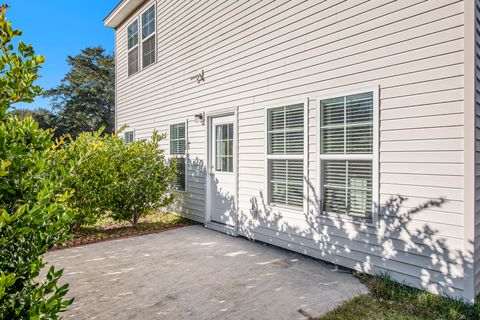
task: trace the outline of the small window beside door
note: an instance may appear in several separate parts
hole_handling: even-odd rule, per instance
[[[173,184],[173,188],[180,191],[186,191],[186,123],[179,123],[177,124],[172,124],[170,127],[170,155],[175,156],[176,160],[177,168],[177,175],[175,180]]]
[[[268,175],[268,184],[269,204],[298,208],[303,208],[304,196],[303,192],[304,186],[304,104],[296,104],[273,108],[267,110],[267,153]]]
[[[233,149],[234,139],[233,126],[232,122],[227,124],[222,124],[216,125],[215,130],[215,153],[216,157],[215,162],[215,171],[220,172],[233,172]]]

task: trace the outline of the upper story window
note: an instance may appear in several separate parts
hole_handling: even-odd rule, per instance
[[[128,49],[128,75],[131,75],[135,73],[139,70],[139,48],[138,25],[138,19],[136,19],[127,27]]]
[[[134,74],[140,70],[140,68],[144,68],[152,64],[156,61],[156,16],[155,3],[134,19],[127,27],[127,42],[128,52],[127,56],[128,62],[127,67],[129,76]]]
[[[155,40],[156,42],[155,35],[156,24],[155,13],[155,5],[153,5],[148,9],[141,15],[142,29],[142,64],[143,68],[148,66],[155,62],[156,54],[155,56],[156,49]]]

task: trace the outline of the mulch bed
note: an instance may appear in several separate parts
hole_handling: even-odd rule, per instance
[[[89,237],[80,237],[74,238],[70,240],[66,243],[60,246],[55,246],[50,250],[53,251],[60,250],[79,246],[84,245],[106,241],[118,239],[127,238],[145,235],[167,231],[176,229],[191,225],[191,224],[179,224],[174,226],[168,227],[138,230],[132,230],[132,231],[120,234],[111,234],[101,238],[93,236]],[[100,231],[104,232],[107,230],[102,230]]]

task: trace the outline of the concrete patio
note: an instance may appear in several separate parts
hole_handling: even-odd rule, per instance
[[[48,262],[65,269],[63,279],[70,284],[70,296],[75,296],[75,302],[65,315],[65,319],[287,319],[306,319],[305,313],[315,317],[333,309],[342,302],[366,291],[365,287],[348,272],[294,253],[244,239],[231,237],[199,226],[190,226],[183,228],[150,235],[104,242],[51,252],[47,256]]]

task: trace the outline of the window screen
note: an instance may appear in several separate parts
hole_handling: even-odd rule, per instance
[[[155,32],[155,7],[153,4],[149,9],[144,12],[141,17],[142,21],[142,39],[146,39],[149,36]]]
[[[136,20],[130,24],[127,29],[128,37],[128,49],[131,49],[137,45],[138,45],[138,20]]]
[[[155,37],[153,36],[142,42],[144,43],[143,44],[142,49],[142,62],[143,68],[144,68],[150,65],[155,62]]]
[[[129,51],[128,54],[128,75],[131,75],[139,71],[139,64],[138,57],[139,59],[138,51],[138,47],[135,47],[135,48]]]
[[[142,64],[143,68],[148,66],[155,62],[156,55],[155,34],[156,25],[155,12],[155,5],[153,5],[141,15],[142,27]]]
[[[138,20],[134,20],[127,28],[127,32],[128,52],[127,57],[128,55],[128,75],[131,75],[135,73],[139,70],[139,59],[138,36]]]

